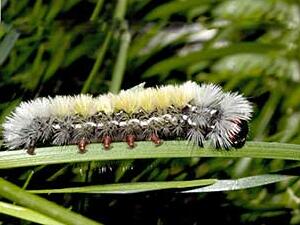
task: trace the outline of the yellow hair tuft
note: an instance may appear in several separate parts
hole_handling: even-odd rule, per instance
[[[98,113],[99,112],[104,112],[106,114],[110,115],[113,111],[114,110],[113,108],[111,98],[112,100],[112,94],[108,94],[106,95],[101,95],[95,98],[95,107]]]
[[[51,114],[55,116],[61,117],[65,116],[72,115],[72,110],[71,112],[72,104],[72,97],[68,96],[57,96],[54,98],[49,98],[50,104],[50,108],[49,106],[50,111],[50,115]]]
[[[93,97],[89,95],[79,95],[74,98],[73,106],[73,110],[75,114],[78,114],[84,117],[88,117],[93,115],[95,114],[97,110],[95,106]]]

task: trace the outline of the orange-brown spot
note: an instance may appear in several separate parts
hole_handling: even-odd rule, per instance
[[[88,144],[88,140],[87,142],[86,138],[83,137],[83,139],[82,137],[78,143],[78,144],[79,153],[83,153],[82,154],[86,152],[86,145]]]
[[[155,133],[151,134],[150,139],[154,144],[158,146],[162,144],[162,140],[155,134],[153,134]]]
[[[112,139],[109,135],[105,135],[103,138],[103,146],[105,150],[109,150],[110,148],[111,142],[112,144]]]
[[[130,148],[134,148],[135,147],[135,143],[134,142],[136,138],[135,135],[129,134],[131,135],[127,135],[126,137],[126,141],[129,147]]]

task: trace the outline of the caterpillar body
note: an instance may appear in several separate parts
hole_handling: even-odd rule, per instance
[[[150,140],[156,145],[160,145],[163,139],[186,139],[198,146],[203,146],[204,142],[209,142],[212,147],[226,149],[243,147],[248,131],[248,124],[252,111],[252,107],[245,97],[236,93],[223,92],[220,87],[212,84],[203,84],[199,85],[194,82],[189,81],[179,85],[168,85],[159,87],[147,88],[142,84],[127,90],[123,90],[118,94],[109,93],[95,97],[88,95],[69,96],[43,97],[30,101],[21,103],[12,114],[7,117],[3,125],[4,142],[7,148],[12,149],[25,148],[29,154],[34,154],[34,147],[47,144],[58,145],[78,144],[79,152],[84,153],[88,144],[92,142],[102,142],[104,149],[109,149],[113,141],[125,141],[131,149],[135,146],[135,141]]]

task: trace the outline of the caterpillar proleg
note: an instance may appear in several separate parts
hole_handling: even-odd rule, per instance
[[[131,149],[136,145],[136,141],[145,140],[151,141],[156,145],[161,145],[161,140],[178,139],[186,139],[198,146],[203,146],[204,142],[209,142],[212,147],[224,149],[239,148],[244,145],[248,131],[248,125],[252,112],[252,106],[245,97],[236,93],[225,92],[218,86],[211,84],[203,84],[199,85],[194,82],[189,81],[179,85],[168,85],[159,87],[145,88],[143,84],[127,90],[123,90],[118,94],[105,94],[94,97],[90,95],[43,97],[30,101],[21,103],[12,114],[7,117],[3,127],[4,142],[7,148],[12,149],[25,148],[29,154],[34,154],[34,147],[47,144],[58,145],[78,144],[79,152],[84,153],[88,144],[95,142],[102,142],[104,149],[109,149],[113,141],[125,141]]]

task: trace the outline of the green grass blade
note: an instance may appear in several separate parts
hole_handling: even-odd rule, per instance
[[[206,187],[203,187],[187,191],[182,192],[184,193],[192,193],[211,192],[226,191],[241,190],[243,189],[256,187],[264,185],[282,181],[292,178],[293,176],[282,175],[276,174],[266,174],[264,175],[260,175],[241,178],[237,179],[229,180],[219,180],[217,181],[213,184]]]
[[[126,13],[127,1],[128,0],[118,0],[116,6],[113,19],[116,20],[123,21]]]
[[[92,14],[90,18],[90,21],[96,21],[99,13],[101,10],[103,6],[104,0],[98,0]]]
[[[104,161],[105,160],[141,159],[152,158],[175,158],[198,157],[239,157],[261,158],[295,160],[300,160],[300,145],[279,143],[255,142],[247,142],[245,146],[241,149],[224,150],[220,150],[205,148],[198,148],[188,145],[187,141],[165,141],[160,147],[155,147],[152,142],[138,142],[136,148],[132,149],[128,149],[125,143],[113,143],[113,149],[104,152],[102,144],[91,144],[87,146],[87,153],[79,155],[77,146],[73,145],[61,147],[61,146],[38,148],[36,150],[36,156],[29,155],[23,150],[6,151],[0,152],[0,169],[21,167],[28,166],[48,164],[79,162],[98,160]]]
[[[98,225],[100,224],[85,217],[79,214],[77,214],[58,205],[54,203],[35,195],[23,190],[17,186],[7,181],[0,177],[0,196],[10,200],[17,203],[17,204],[25,206],[37,212],[49,217],[54,218],[58,221],[65,224],[80,225],[84,225],[88,224],[91,225]]]
[[[203,180],[180,181],[172,181],[148,182],[126,183],[111,184],[97,185],[83,187],[65,188],[59,189],[37,190],[30,190],[30,192],[38,194],[45,193],[45,194],[58,193],[81,193],[116,194],[121,194],[136,193],[149,191],[169,189],[176,189],[196,187],[210,185],[216,182],[216,179],[201,179]]]
[[[126,67],[127,59],[127,54],[130,42],[131,37],[129,32],[126,27],[124,31],[121,36],[120,40],[121,40],[120,46],[115,65],[114,66],[113,71],[111,84],[110,91],[113,93],[118,93],[121,87]]]
[[[2,65],[8,56],[10,52],[18,38],[20,34],[16,31],[13,29],[11,29],[4,38],[2,42],[0,44],[0,65]]]
[[[89,92],[90,87],[97,74],[99,69],[102,64],[104,57],[108,49],[112,36],[112,31],[109,30],[106,35],[104,42],[98,50],[97,56],[96,60],[88,77],[83,86],[81,93],[85,93]]]
[[[19,206],[3,202],[0,202],[0,213],[26,220],[36,223],[47,225],[64,225],[64,223],[61,223],[55,220],[37,212],[33,210]]]
[[[275,90],[274,90],[270,98],[266,103],[260,113],[259,117],[258,117],[253,125],[255,132],[255,140],[259,141],[263,140],[265,133],[268,133],[265,131],[269,128],[270,120],[271,120],[276,108],[280,102],[282,96]]]
[[[160,6],[156,7],[145,16],[146,21],[147,20],[164,19],[168,19],[172,14],[181,13],[187,10],[191,10],[204,4],[210,4],[213,2],[210,0],[190,0],[188,1],[171,1],[164,4],[158,5]]]

